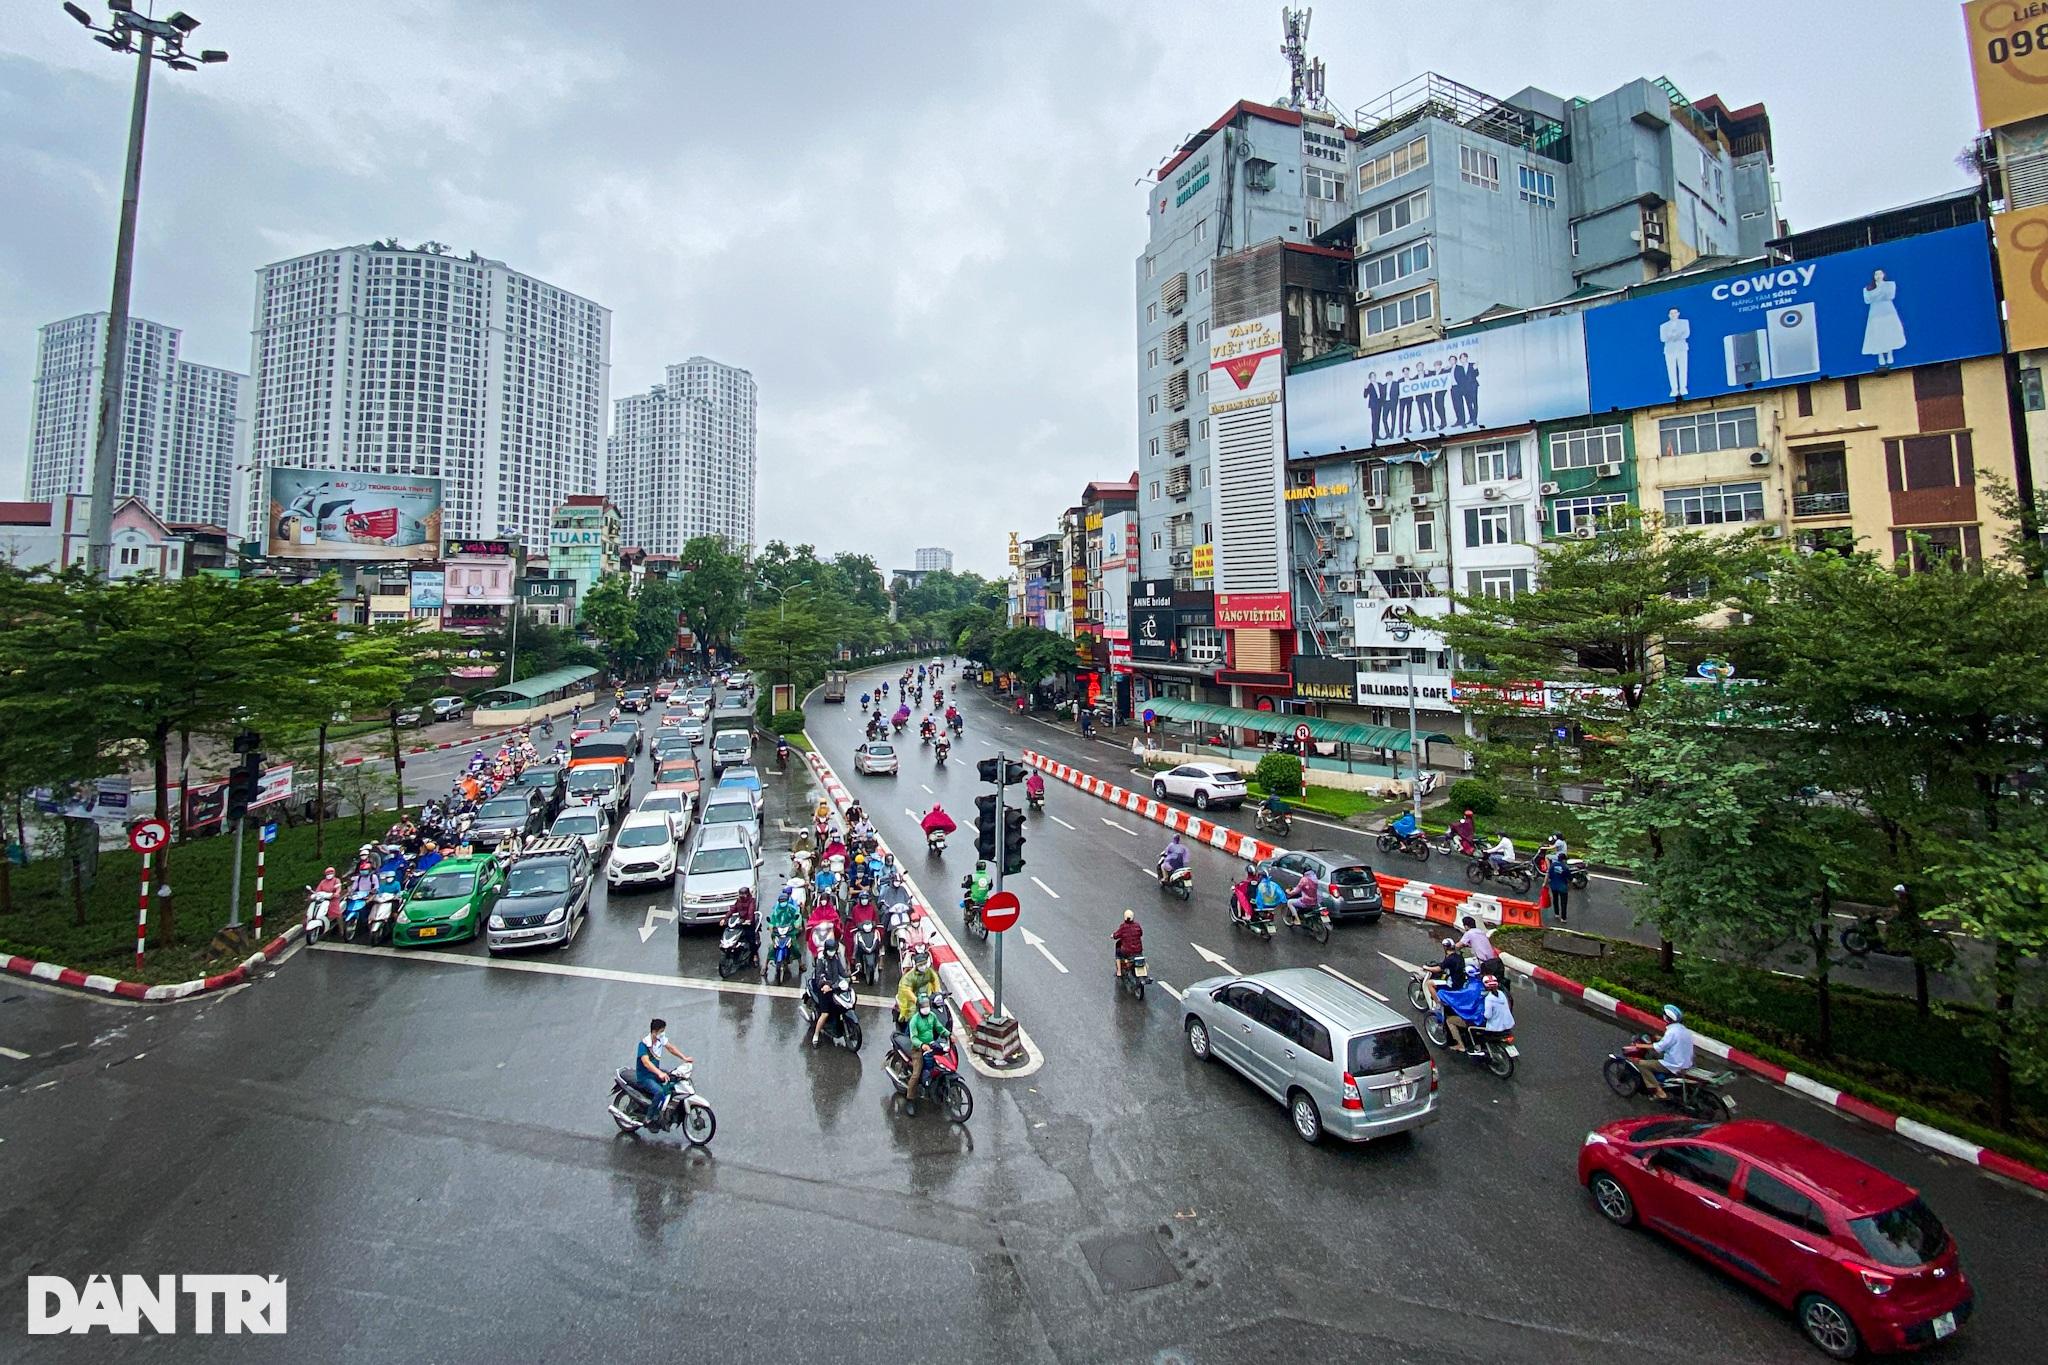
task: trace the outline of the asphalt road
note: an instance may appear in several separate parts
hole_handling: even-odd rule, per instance
[[[1123,905],[1138,908],[1157,979],[1179,988],[1218,970],[1203,950],[1246,969],[1325,962],[1399,1002],[1405,976],[1382,956],[1421,957],[1427,936],[1405,921],[1342,927],[1331,943],[1233,940],[1219,903],[1231,862],[1198,849],[1194,904],[1162,901],[1148,868],[1164,833],[1057,785],[1025,848],[1024,920],[1045,951],[1011,933],[1004,991],[1047,1059],[1028,1079],[971,1079],[978,1105],[966,1129],[897,1113],[874,1044],[858,1056],[803,1046],[794,1002],[715,977],[712,931],[676,934],[665,887],[604,898],[568,949],[491,964],[476,947],[403,954],[298,950],[251,986],[183,1009],[118,1007],[0,983],[0,1056],[0,1246],[11,1287],[0,1292],[0,1360],[593,1361],[634,1353],[682,1359],[1064,1361],[1292,1359],[1792,1362],[1813,1359],[1783,1316],[1666,1245],[1601,1224],[1574,1180],[1575,1151],[1588,1125],[1629,1111],[1596,1076],[1617,1029],[1526,988],[1517,997],[1524,1065],[1507,1084],[1446,1058],[1442,1121],[1416,1136],[1361,1148],[1301,1145],[1278,1108],[1233,1074],[1189,1057],[1170,993],[1134,1003],[1112,988],[1106,937]],[[2042,1360],[2026,1311],[2042,1267],[2042,1201],[1775,1090],[1741,1081],[1743,1109],[1817,1132],[1919,1186],[1956,1233],[1980,1292],[1981,1312],[1936,1360]],[[288,1278],[291,1331],[280,1338],[23,1339],[24,1276],[244,1271]],[[930,867],[910,816],[938,796],[969,825],[977,786],[970,762],[937,773],[914,751],[897,779],[852,775],[853,710],[812,703],[812,733],[956,927],[949,891],[972,864],[967,840]],[[610,1074],[654,1012],[666,1015],[720,1121],[709,1153],[615,1134],[604,1110]],[[810,803],[808,784],[770,779],[769,831]],[[1023,739],[973,711],[963,760]],[[966,948],[990,972],[989,945]]]

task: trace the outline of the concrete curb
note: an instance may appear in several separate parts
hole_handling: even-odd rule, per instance
[[[513,727],[502,731],[488,733],[465,739],[449,741],[434,745],[412,746],[404,750],[405,756],[444,751],[489,743],[504,739],[520,732],[519,727]],[[353,757],[336,761],[333,766],[338,768],[371,764],[389,764],[390,758],[381,756],[358,755]]]
[[[1914,1120],[1891,1113],[1837,1089],[1712,1038],[1695,1033],[1698,1047],[1740,1068],[1928,1148],[2044,1192],[2048,1192],[2048,1172]],[[1625,1022],[1654,1030],[1662,1028],[1662,1020],[1631,1004],[1513,955],[1501,954],[1510,969]]]
[[[171,1002],[218,991],[250,980],[254,970],[282,951],[304,931],[302,925],[293,925],[230,971],[175,984],[151,985],[103,975],[89,974],[56,964],[15,956],[0,957],[0,968],[12,974],[58,986],[109,995],[135,1002]]]
[[[1021,754],[1022,761],[1109,803],[1247,861],[1263,861],[1282,851],[1279,846],[1183,811],[1161,800],[1145,797],[1027,749]],[[1451,924],[1467,913],[1487,924],[1541,927],[1541,912],[1537,903],[1376,872],[1375,877],[1390,913]]]

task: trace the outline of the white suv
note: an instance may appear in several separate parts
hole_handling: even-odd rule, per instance
[[[661,810],[628,815],[620,825],[605,871],[606,883],[614,888],[637,883],[672,881],[677,872],[677,848],[669,815]]]

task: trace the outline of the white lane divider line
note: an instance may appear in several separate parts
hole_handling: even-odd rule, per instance
[[[1061,898],[1059,894],[1034,875],[1029,878],[1043,893],[1056,900]]]
[[[1371,996],[1382,1003],[1389,1003],[1389,997],[1357,980],[1327,963],[1318,963],[1320,970]]]
[[[1170,984],[1154,977],[1153,983],[1167,991],[1179,1002],[1184,1000],[1184,993]]]
[[[928,794],[935,794],[932,788],[921,783],[920,785],[922,790],[923,790]]]
[[[1138,837],[1138,832],[1122,825],[1107,817],[1099,817],[1104,824],[1117,829],[1133,837]]]
[[[1055,822],[1072,831],[1076,829],[1076,827],[1057,816],[1048,816]]]
[[[0,1055],[12,1060],[23,1061],[30,1059],[31,1054],[0,1045]]]
[[[1407,962],[1381,950],[1378,954],[1384,959],[1412,975],[1423,970],[1419,965]]]
[[[1062,974],[1067,974],[1069,970],[1046,946],[1044,939],[1028,929],[1021,929],[1026,945],[1034,948],[1054,967]]]

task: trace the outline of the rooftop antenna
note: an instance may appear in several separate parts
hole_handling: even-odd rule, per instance
[[[1281,50],[1290,66],[1290,92],[1287,106],[1299,112],[1319,107],[1324,103],[1324,62],[1320,59],[1311,59],[1307,52],[1307,41],[1313,8],[1297,9],[1282,7],[1284,40]]]

